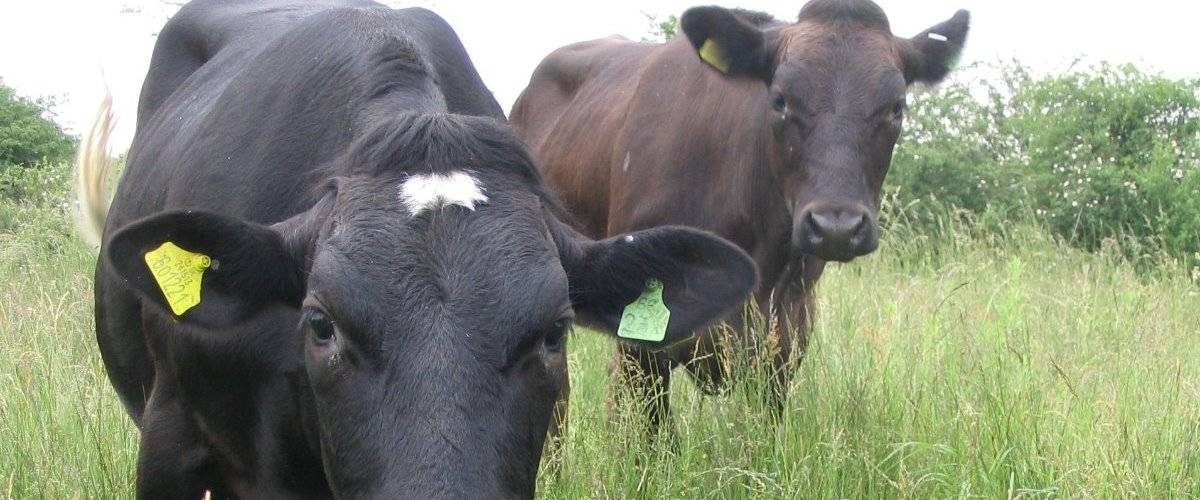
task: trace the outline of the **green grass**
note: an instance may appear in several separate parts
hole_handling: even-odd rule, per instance
[[[131,497],[136,453],[136,432],[109,385],[95,343],[92,315],[92,274],[95,257],[72,237],[69,219],[58,207],[0,204],[0,219],[11,222],[0,230],[0,447],[0,498]]]
[[[1200,498],[1200,292],[1182,269],[1164,268],[1138,276],[1118,256],[1081,253],[1056,243],[1030,227],[996,239],[955,229],[940,241],[894,235],[876,257],[831,269],[819,286],[819,317],[813,345],[798,372],[784,421],[774,428],[754,403],[762,385],[754,379],[743,381],[730,398],[705,398],[689,387],[677,387],[671,396],[681,421],[679,454],[635,444],[625,419],[607,417],[604,360],[612,349],[594,335],[578,335],[572,346],[573,378],[580,388],[572,397],[573,420],[559,477],[543,477],[543,494],[560,499],[589,496],[741,498],[752,496],[823,498],[1078,497]]]
[[[647,444],[636,424],[608,405],[611,344],[592,332],[576,332],[569,347],[573,381],[571,420],[556,472],[543,474],[538,491],[546,498],[794,498],[1095,497],[1200,498],[1200,291],[1182,268],[1168,265],[1137,273],[1114,253],[1086,254],[1055,242],[1032,226],[1018,226],[1002,238],[951,227],[934,240],[904,231],[890,232],[880,253],[852,265],[831,267],[819,288],[819,317],[812,347],[797,372],[783,422],[773,426],[756,403],[760,377],[746,376],[727,397],[702,397],[685,381],[673,391],[679,435],[678,448]],[[71,239],[69,223],[58,207],[0,204],[0,307],[0,498],[130,497],[137,438],[106,380],[94,342],[91,315],[92,254]]]

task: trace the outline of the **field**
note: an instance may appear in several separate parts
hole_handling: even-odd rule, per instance
[[[610,343],[594,332],[576,331],[569,347],[573,381],[572,418],[563,448],[539,481],[539,495],[548,498],[802,498],[1093,497],[1200,498],[1200,290],[1184,268],[1167,263],[1137,272],[1114,252],[1086,253],[1061,245],[1035,225],[1020,224],[1000,235],[980,233],[951,223],[936,238],[894,227],[877,254],[852,265],[832,267],[821,284],[819,314],[813,345],[797,372],[784,418],[774,426],[755,402],[760,378],[748,375],[728,397],[704,398],[684,382],[673,392],[679,435],[677,446],[649,445],[636,425],[607,404]],[[94,342],[91,316],[93,255],[71,236],[71,225],[58,202],[0,203],[0,491],[0,498],[131,497],[137,438],[107,382]]]

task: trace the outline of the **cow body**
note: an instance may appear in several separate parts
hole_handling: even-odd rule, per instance
[[[370,2],[199,1],[186,5],[161,32],[142,95],[134,144],[108,216],[96,277],[97,337],[110,379],[141,433],[137,491],[141,497],[197,497],[207,490],[221,497],[530,497],[543,439],[566,368],[561,346],[572,319],[610,331],[650,278],[665,282],[667,304],[677,309],[664,339],[671,342],[717,317],[711,307],[733,308],[752,287],[756,274],[742,252],[712,236],[680,228],[666,228],[595,243],[562,224],[529,156],[503,124],[503,113],[481,81],[452,29],[433,13],[420,9],[393,10]],[[163,299],[167,289],[149,272],[147,254],[167,242],[211,260],[201,279],[199,304],[181,313]],[[731,284],[714,293],[697,285],[712,279]]]
[[[781,22],[763,14],[712,7],[691,8],[681,19],[682,35],[663,44],[633,42],[617,37],[574,44],[555,51],[540,64],[509,116],[542,165],[544,175],[579,221],[576,227],[593,238],[670,223],[706,229],[735,242],[755,259],[762,277],[753,302],[765,316],[768,335],[755,337],[743,325],[750,318],[733,315],[734,347],[751,349],[750,358],[772,362],[775,375],[769,400],[777,409],[787,385],[792,348],[805,349],[815,286],[828,260],[847,261],[876,249],[875,223],[882,183],[900,128],[907,85],[940,80],[965,39],[968,15],[964,12],[909,41],[893,37],[881,10],[867,0],[815,0],[805,7],[796,23]],[[651,426],[657,426],[666,416],[671,368],[683,364],[706,391],[720,391],[726,384],[727,364],[715,329],[665,352],[651,352],[625,345],[617,357],[638,397],[647,399]]]
[[[762,277],[754,300],[759,311],[771,311],[770,297],[778,289],[787,293],[778,300],[791,311],[800,348],[804,348],[807,311],[812,299],[809,290],[826,263],[816,257],[794,257],[789,246],[792,219],[762,146],[767,124],[751,111],[767,107],[763,84],[750,80],[732,81],[698,61],[685,38],[658,45],[610,38],[564,47],[545,60],[512,111],[512,122],[539,160],[548,183],[553,186],[577,221],[577,229],[593,238],[664,225],[681,225],[706,229],[733,241],[753,257]],[[649,415],[655,427],[663,419],[671,370],[685,365],[704,391],[721,391],[726,374],[717,347],[719,333],[716,329],[663,352],[646,352],[622,346],[618,358],[622,370],[632,369],[631,378],[658,380],[662,387],[639,388],[637,398],[658,398]],[[793,339],[777,328],[773,356],[785,363]],[[763,348],[765,339],[745,338],[747,349]],[[731,317],[736,327],[744,318]]]

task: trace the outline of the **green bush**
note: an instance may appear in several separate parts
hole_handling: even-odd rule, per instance
[[[50,164],[41,164],[35,165],[30,168],[12,168],[0,170],[0,198],[15,202],[28,203],[39,205],[62,203],[67,197],[73,173],[73,165],[67,161]]]
[[[1135,259],[1158,253],[1200,262],[1200,80],[1174,80],[1141,72],[1131,66],[1107,66],[1037,79],[1016,64],[999,66],[999,83],[983,79],[960,82],[917,96],[911,104],[909,118],[888,179],[891,198],[906,211],[904,221],[936,228],[937,220],[952,213],[994,226],[1030,216],[1072,245],[1091,250],[1114,244]]]
[[[52,100],[43,99],[33,100],[17,95],[15,91],[0,81],[0,170],[8,170],[14,166],[33,167],[40,164],[59,162],[69,160],[74,153],[76,142],[49,118],[53,104]]]
[[[73,206],[70,190],[73,171],[70,163],[61,162],[53,164],[39,165],[34,168],[12,168],[0,170],[0,237],[7,233],[13,233],[26,226],[41,227],[46,234],[53,233],[57,236],[71,235],[70,229],[47,224],[47,217],[35,217],[30,214],[52,214],[60,218],[69,213]]]

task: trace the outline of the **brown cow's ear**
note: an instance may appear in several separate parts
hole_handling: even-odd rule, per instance
[[[913,38],[903,41],[901,45],[906,79],[909,84],[917,83],[936,84],[942,81],[956,65],[963,49],[970,28],[970,16],[966,10],[959,10],[952,18],[922,32]]]
[[[244,320],[271,303],[298,304],[304,292],[304,280],[301,265],[292,249],[300,246],[286,241],[280,232],[274,228],[204,212],[178,211],[157,214],[130,224],[117,231],[105,246],[103,252],[111,268],[149,303],[182,322],[208,328],[225,328]]]
[[[718,71],[731,76],[751,76],[759,78],[769,83],[773,77],[775,55],[762,30],[736,11],[716,6],[690,8],[680,17],[680,26],[702,61]]]
[[[620,336],[623,341],[640,344],[654,349],[663,348],[691,337],[695,331],[721,319],[742,305],[757,284],[757,269],[752,260],[736,246],[714,235],[689,228],[668,226],[641,231],[593,242],[555,220],[551,220],[551,229],[560,250],[560,257],[568,276],[571,300],[580,323]]]

